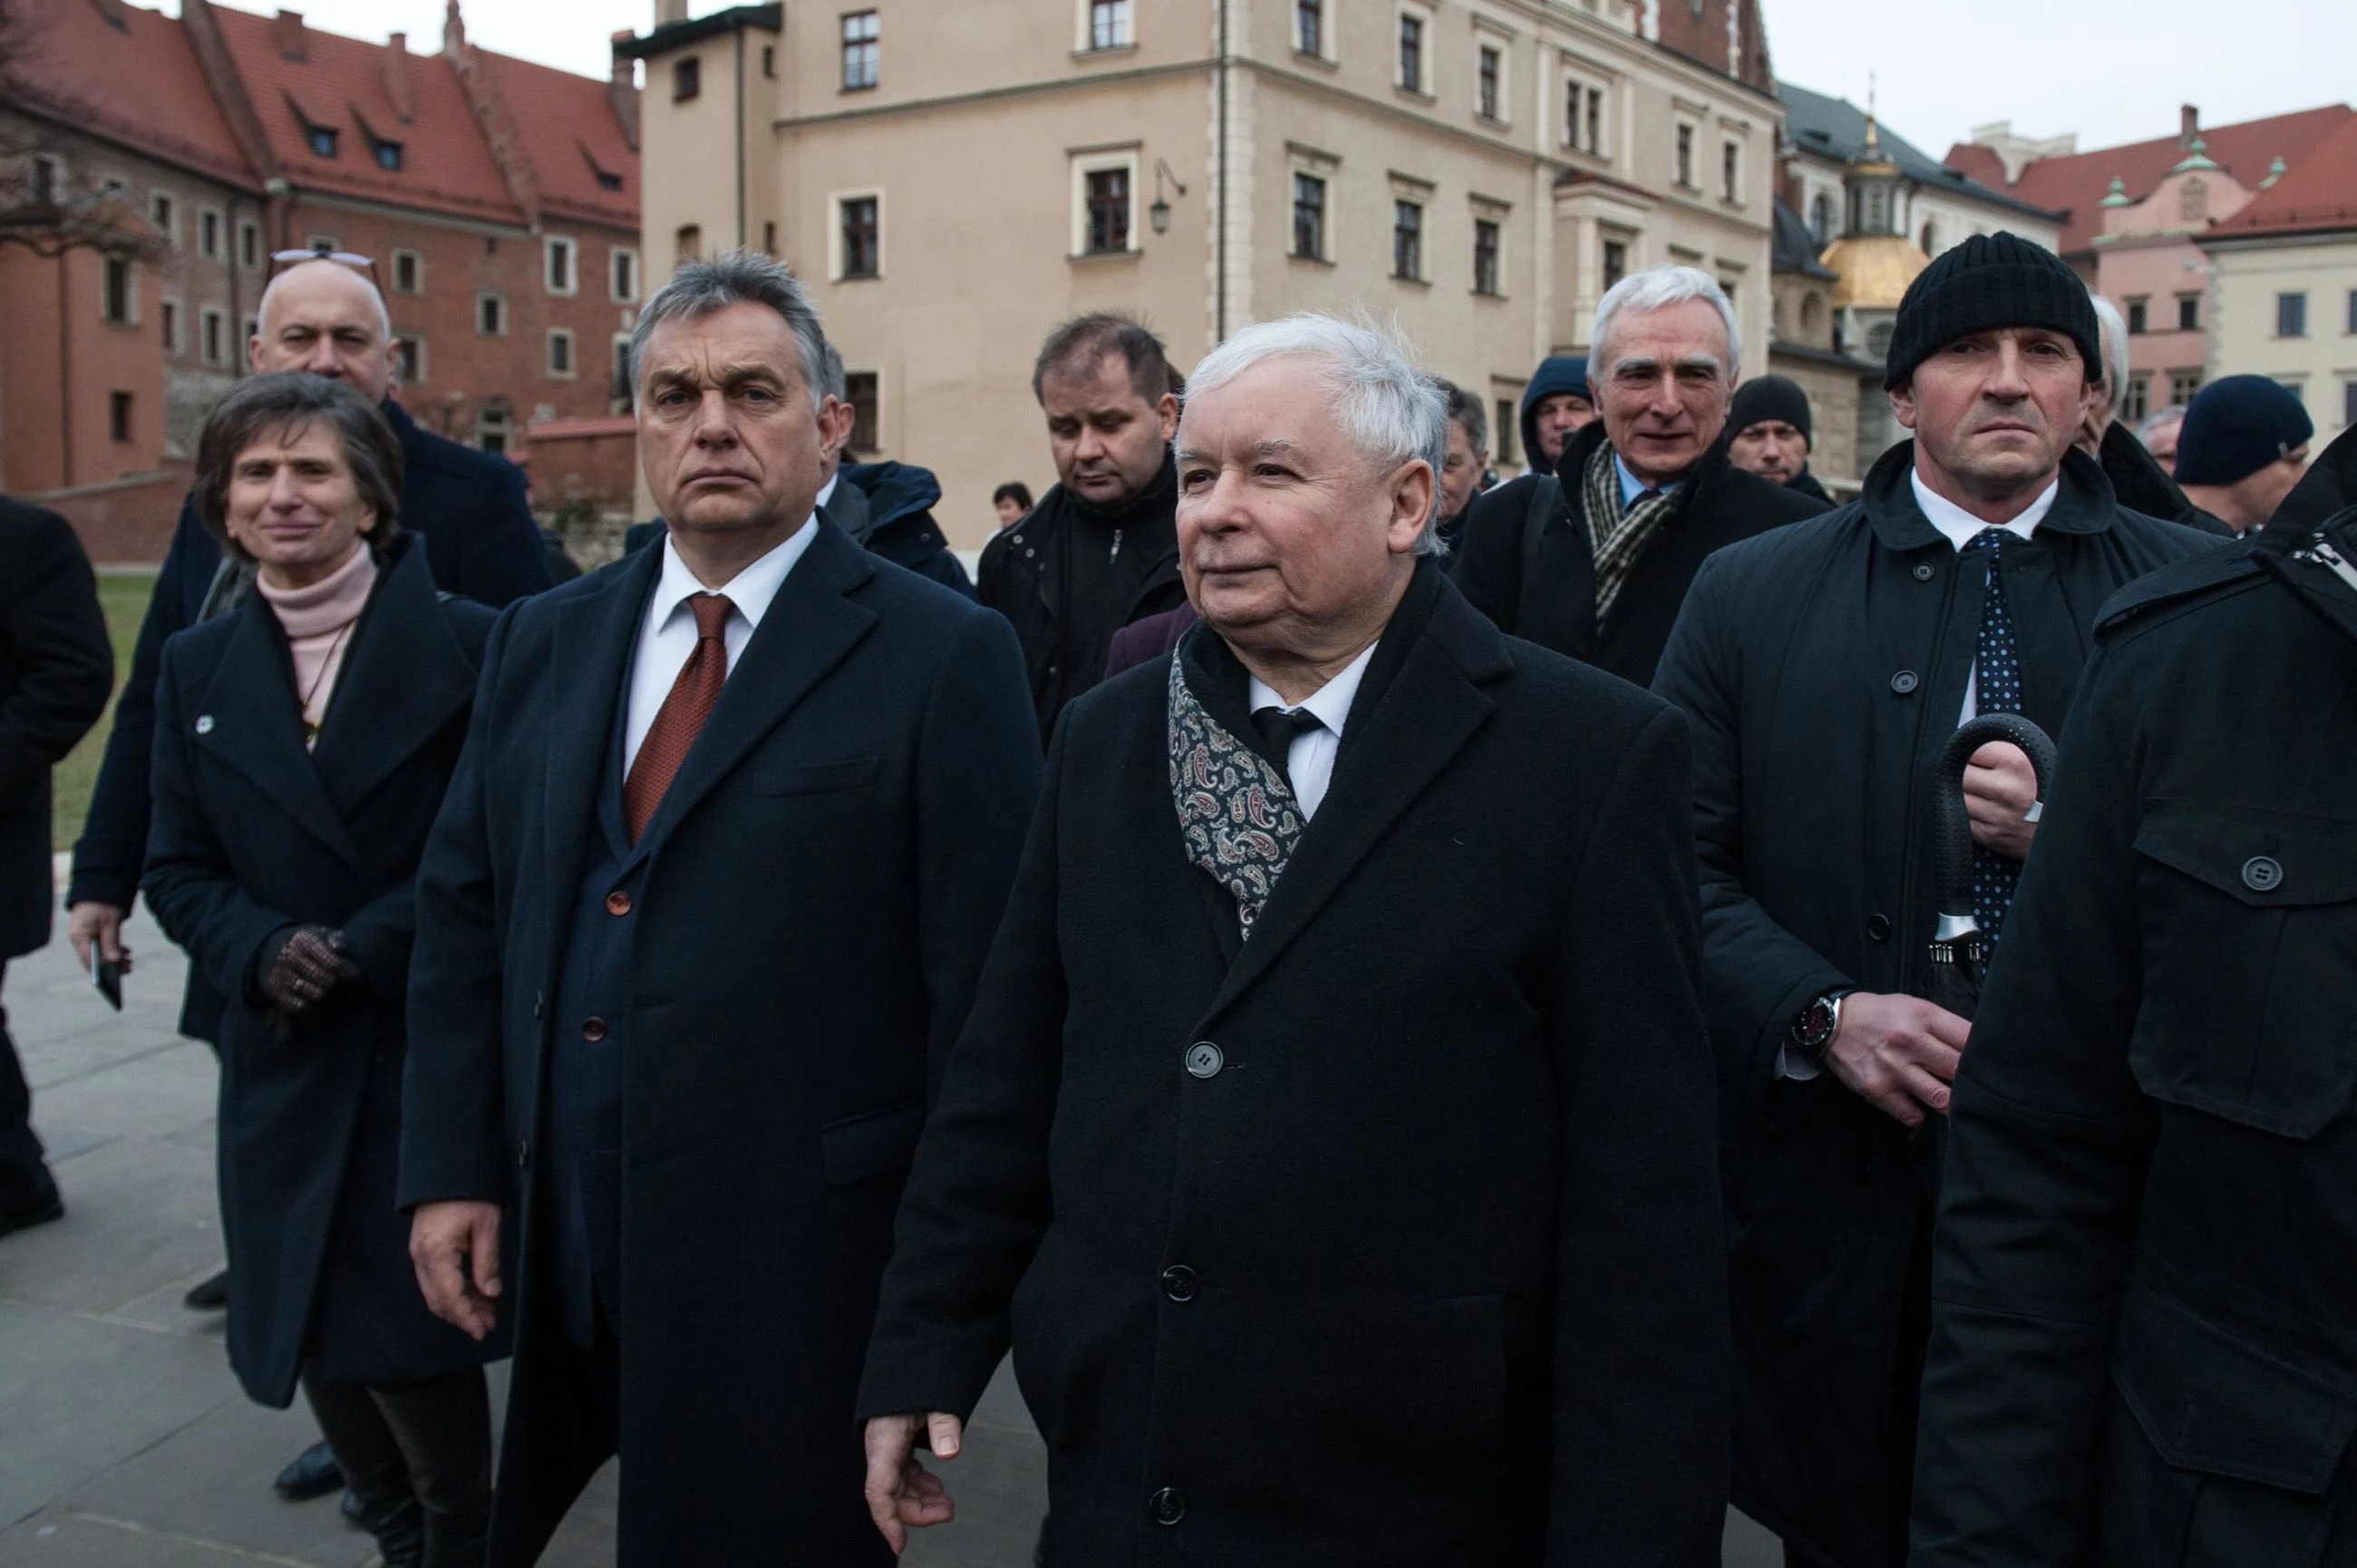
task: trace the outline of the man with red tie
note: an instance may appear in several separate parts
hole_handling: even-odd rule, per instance
[[[421,1288],[436,1313],[479,1335],[512,1314],[517,1348],[490,1561],[532,1563],[587,1479],[614,1453],[622,1457],[619,1563],[625,1567],[763,1561],[789,1541],[812,1563],[889,1562],[866,1514],[853,1398],[904,1176],[1005,900],[1041,770],[1026,671],[1007,623],[949,590],[872,556],[817,513],[824,337],[800,285],[780,263],[740,252],[685,266],[641,311],[631,348],[643,467],[669,530],[663,543],[513,609],[493,632],[467,750],[420,873],[401,1186]]]

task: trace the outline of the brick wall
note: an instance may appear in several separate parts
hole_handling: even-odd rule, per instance
[[[189,464],[175,462],[155,472],[104,483],[29,496],[29,501],[62,514],[72,524],[87,553],[96,564],[159,564],[165,556],[193,474]]]

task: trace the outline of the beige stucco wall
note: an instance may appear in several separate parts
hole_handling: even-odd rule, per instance
[[[2298,390],[2316,431],[2313,452],[2346,428],[2347,386],[2357,381],[2357,334],[2350,333],[2351,295],[2357,288],[2357,233],[2343,232],[2320,236],[2211,246],[2215,273],[2212,283],[2209,379],[2237,373],[2264,374]],[[2308,295],[2306,337],[2276,337],[2277,295],[2302,291]]]

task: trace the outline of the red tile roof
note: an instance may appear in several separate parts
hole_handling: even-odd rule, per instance
[[[275,20],[215,5],[221,35],[274,156],[297,186],[355,198],[519,225],[525,221],[489,149],[448,61],[438,55],[408,55],[404,61],[412,114],[405,122],[387,94],[384,80],[389,47],[306,27],[303,59],[282,56]],[[402,144],[402,167],[394,172],[377,166],[371,134]],[[307,135],[312,126],[339,132],[336,157],[314,156]]]
[[[214,100],[180,23],[130,5],[102,5],[91,0],[30,0],[23,14],[29,56],[13,70],[2,95],[91,133],[209,177],[255,190],[261,188]]]
[[[2115,177],[2123,179],[2127,195],[2141,200],[2187,156],[2176,135],[2064,156],[2038,159],[2026,166],[2018,183],[2006,186],[1993,153],[1966,144],[1952,147],[1943,162],[2040,207],[2068,211],[2060,246],[2064,255],[2088,250],[2102,229],[2102,202]],[[2295,170],[2318,145],[2357,115],[2348,105],[2330,106],[2201,130],[2207,156],[2225,168],[2244,188],[2255,188],[2266,175],[2273,159],[2280,156]]]
[[[2357,229],[2357,114],[2352,116],[2292,164],[2285,177],[2230,219],[2216,225],[2212,233],[2222,238],[2245,234],[2281,233]]]
[[[545,214],[637,230],[639,222],[639,157],[628,144],[611,106],[608,83],[478,48],[514,122],[517,137],[536,175],[541,201]],[[599,179],[600,173],[619,180],[619,188],[608,189]]]

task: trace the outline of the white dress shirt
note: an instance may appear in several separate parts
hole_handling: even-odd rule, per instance
[[[840,469],[830,477],[817,494],[813,503],[814,508],[823,508],[831,499],[836,489],[840,480]]]
[[[816,537],[815,516],[794,534],[744,568],[725,585],[707,590],[680,557],[668,533],[662,542],[663,564],[640,630],[628,684],[624,767],[625,775],[697,642],[696,622],[685,601],[694,594],[709,591],[726,595],[733,605],[723,631],[728,669],[732,671],[786,577]]]
[[[1288,712],[1306,711],[1319,721],[1319,726],[1295,736],[1289,746],[1286,770],[1305,822],[1313,817],[1329,787],[1340,741],[1354,697],[1377,645],[1372,644],[1300,704],[1287,704],[1274,689],[1255,677],[1249,678],[1248,706],[1254,714],[1271,707]]]

